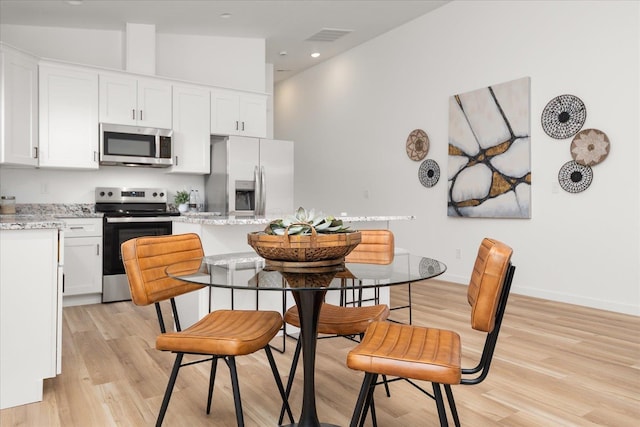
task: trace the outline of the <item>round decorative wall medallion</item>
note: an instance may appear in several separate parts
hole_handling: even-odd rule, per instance
[[[440,177],[440,170],[439,166],[437,162],[431,159],[427,159],[421,163],[419,170],[419,179],[422,185],[429,188],[434,186],[438,181]]]
[[[406,148],[407,154],[409,158],[415,161],[419,161],[425,158],[428,152],[429,148],[429,139],[425,131],[418,129],[414,129],[409,135],[406,142]]]
[[[558,175],[558,180],[561,187],[566,191],[572,193],[578,193],[587,189],[593,181],[593,173],[590,166],[582,165],[574,161],[569,161],[562,166]]]
[[[573,158],[577,163],[588,166],[596,165],[604,160],[609,153],[610,147],[610,141],[605,133],[596,129],[584,129],[574,137],[570,147],[570,151]]]
[[[581,129],[585,122],[586,118],[586,108],[581,99],[573,95],[564,94],[552,99],[544,108],[541,119],[544,131],[551,137],[557,139],[564,139],[573,136]]]

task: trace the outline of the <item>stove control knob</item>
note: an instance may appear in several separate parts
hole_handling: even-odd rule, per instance
[[[107,193],[109,197],[113,196],[113,192],[110,191]]]
[[[105,193],[106,192],[102,191],[98,194],[102,197],[104,197]]]
[[[165,194],[162,192],[160,193],[160,197],[164,197]]]
[[[157,197],[158,195],[157,191],[156,193],[155,191],[153,194],[153,197]]]

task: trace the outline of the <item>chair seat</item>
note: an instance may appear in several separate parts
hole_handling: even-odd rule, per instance
[[[160,350],[177,352],[231,356],[246,355],[261,349],[269,343],[282,327],[282,318],[279,312],[271,311],[218,310],[209,314],[188,328],[180,332],[165,333],[157,337],[156,348]]]
[[[345,307],[325,303],[321,308],[318,325],[318,333],[325,334],[348,335],[354,335],[363,333],[372,322],[385,320],[389,314],[389,306],[382,304],[372,306],[354,307]],[[300,322],[299,313],[297,307],[293,305],[285,314],[284,319],[286,323],[300,328]]]
[[[461,348],[459,335],[452,331],[438,329],[419,327],[388,322],[373,322],[367,330],[361,343],[349,352],[347,359],[347,364],[349,368],[366,372],[434,382],[445,384],[459,384],[461,379]]]

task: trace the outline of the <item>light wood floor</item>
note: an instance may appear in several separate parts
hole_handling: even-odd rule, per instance
[[[493,364],[487,380],[477,386],[454,386],[462,426],[637,426],[640,419],[640,318],[520,296],[511,295]],[[154,426],[174,356],[154,349],[154,341],[158,331],[154,307],[139,307],[126,302],[64,308],[63,374],[45,381],[44,401],[0,411],[0,426]],[[205,413],[208,378],[208,363],[182,369],[165,420],[164,426],[234,426],[235,418],[228,369],[220,364],[211,415]],[[483,336],[469,328],[469,311],[464,286],[432,281],[413,286],[415,324],[454,329],[462,335],[464,365],[471,365],[481,350]],[[318,345],[317,402],[321,421],[346,426],[359,390],[361,374],[345,367],[345,357],[353,343],[343,338],[322,340]],[[276,426],[279,397],[264,352],[237,359],[246,426]],[[391,384],[392,398],[385,398],[382,387],[376,391],[379,426],[438,426],[435,404],[404,381]],[[287,373],[295,342],[288,338],[286,354],[274,353],[282,375]],[[299,415],[302,376],[298,375],[291,403],[295,416]],[[406,296],[398,287],[391,292],[394,303]],[[281,339],[272,344],[281,347]],[[399,310],[391,317],[400,318]]]

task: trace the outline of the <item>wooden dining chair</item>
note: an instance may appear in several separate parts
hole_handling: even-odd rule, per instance
[[[376,305],[363,305],[361,289],[358,297],[352,296],[353,301],[346,301],[346,289],[341,291],[340,305],[324,303],[321,308],[318,323],[318,333],[330,337],[348,337],[352,339],[360,339],[369,325],[375,321],[384,321],[389,315],[389,306],[385,304],[378,304],[377,293],[372,300]],[[393,261],[394,247],[393,233],[388,230],[361,230],[361,243],[345,258],[350,262],[377,264],[388,264]],[[292,361],[286,388],[286,397],[290,395],[301,350],[301,340],[298,340]],[[285,312],[284,320],[286,324],[300,328],[300,321],[298,308],[294,306]],[[281,424],[284,414],[284,405],[282,406],[279,420]],[[340,278],[342,273],[338,273],[336,277]],[[341,279],[347,279],[346,275]]]
[[[435,400],[441,426],[448,426],[448,421],[440,385],[444,385],[451,413],[456,427],[460,424],[451,386],[455,384],[471,385],[480,383],[487,377],[503,317],[515,269],[511,262],[512,248],[496,240],[485,238],[480,245],[468,288],[467,299],[471,307],[471,328],[487,333],[483,351],[478,364],[472,368],[461,368],[461,344],[459,335],[453,331],[387,322],[373,322],[368,328],[360,344],[350,351],[347,357],[347,366],[352,369],[366,372],[351,421],[351,427],[362,426],[369,408],[373,409],[373,394],[379,374],[400,379],[428,381],[432,383],[433,395],[416,384],[412,384]]]
[[[121,251],[133,302],[137,305],[155,305],[161,332],[156,341],[156,349],[175,353],[176,357],[155,426],[161,426],[168,406],[172,391],[181,367],[211,360],[211,368],[206,413],[210,413],[218,359],[223,359],[230,371],[238,426],[244,426],[244,421],[235,360],[236,356],[247,355],[264,349],[285,408],[292,423],[293,418],[286,398],[283,385],[269,345],[283,324],[282,316],[276,311],[260,311],[220,310],[210,313],[185,330],[181,330],[174,297],[203,288],[202,286],[191,284],[169,277],[164,270],[168,265],[184,261],[185,274],[198,271],[203,251],[200,239],[197,234],[144,237],[129,240],[121,244]],[[170,299],[175,331],[170,333],[166,328],[160,302]],[[200,355],[206,358],[182,364],[184,354]]]

